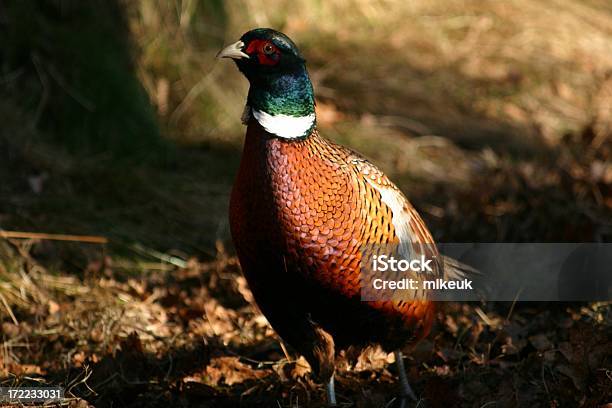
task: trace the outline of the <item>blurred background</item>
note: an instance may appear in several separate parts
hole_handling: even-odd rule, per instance
[[[61,242],[33,237],[0,239],[0,314],[5,352],[0,354],[0,377],[12,382],[31,376],[74,387],[74,395],[103,406],[118,394],[126,405],[139,405],[135,392],[167,392],[160,404],[195,393],[199,401],[233,404],[239,395],[258,405],[265,389],[282,406],[301,406],[323,392],[311,380],[302,380],[299,363],[283,360],[276,338],[256,310],[233,255],[227,219],[229,192],[238,165],[245,128],[239,123],[248,85],[231,62],[215,60],[215,53],[253,27],[270,27],[284,31],[298,44],[306,58],[317,98],[318,125],[323,135],[362,152],[383,169],[411,199],[439,242],[610,242],[612,227],[612,5],[608,0],[485,1],[315,0],[235,0],[113,1],[43,0],[0,2],[0,230],[102,237],[109,243]],[[442,330],[413,363],[411,375],[422,390],[429,383],[434,403],[448,387],[468,406],[503,400],[511,406],[571,406],[604,403],[610,394],[610,352],[590,348],[610,345],[610,306],[539,306],[517,312],[512,308],[458,307],[440,319]],[[389,371],[381,371],[388,357],[371,354],[360,367],[373,376],[340,377],[340,393],[369,406],[389,394]],[[370,399],[353,396],[365,381],[378,385]],[[510,368],[527,370],[507,384]],[[469,386],[485,372],[491,383]],[[126,364],[134,366],[132,375],[118,369]],[[527,327],[537,314],[542,319]]]

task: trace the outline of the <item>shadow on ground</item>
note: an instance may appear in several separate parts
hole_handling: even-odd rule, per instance
[[[74,2],[40,2],[9,7],[19,19],[0,18],[0,29],[10,45],[2,50],[0,89],[0,227],[7,230],[102,235],[111,238],[108,247],[28,241],[0,241],[0,290],[9,305],[1,309],[3,352],[0,356],[0,382],[15,384],[34,378],[66,386],[73,394],[99,406],[251,406],[322,406],[323,388],[313,382],[302,362],[285,359],[276,336],[255,308],[230,246],[226,218],[230,187],[239,161],[242,129],[237,133],[184,146],[161,137],[153,105],[156,95],[146,95],[134,71],[131,42],[118,3],[96,3],[99,15]],[[312,71],[320,96],[319,113],[321,132],[370,156],[409,195],[439,241],[607,241],[611,237],[612,179],[606,166],[611,156],[610,137],[602,140],[598,116],[578,131],[558,136],[556,144],[549,144],[535,122],[518,114],[515,120],[500,119],[470,100],[480,92],[511,93],[529,73],[510,70],[498,80],[484,83],[463,74],[451,64],[429,72],[398,57],[398,49],[362,49],[362,53],[387,52],[388,60],[373,65],[344,49],[334,55],[344,63],[330,66],[316,47],[311,47]],[[436,332],[409,354],[409,378],[428,406],[599,406],[610,396],[610,306],[606,304],[578,305],[453,305],[438,315]],[[371,349],[353,361],[341,361],[337,384],[341,402],[360,407],[381,407],[393,400],[395,385],[387,354]],[[228,67],[217,66],[214,75],[221,76]],[[220,24],[216,38],[222,37],[226,25]],[[62,39],[73,45],[64,50]]]

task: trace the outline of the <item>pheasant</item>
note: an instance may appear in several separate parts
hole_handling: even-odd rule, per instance
[[[241,267],[259,307],[279,336],[307,359],[314,372],[326,384],[328,403],[333,406],[336,402],[334,383],[336,350],[378,344],[388,352],[394,351],[400,379],[402,406],[415,395],[407,381],[400,349],[414,344],[429,334],[434,318],[436,303],[425,295],[410,301],[361,301],[360,278],[361,247],[370,244],[395,244],[412,247],[428,247],[437,255],[433,238],[419,215],[399,189],[375,166],[356,152],[336,144],[320,135],[317,129],[313,88],[303,58],[294,42],[283,33],[267,28],[258,28],[245,33],[240,40],[218,52],[217,58],[231,58],[250,84],[243,120],[247,127],[242,157],[230,200],[230,229]]]

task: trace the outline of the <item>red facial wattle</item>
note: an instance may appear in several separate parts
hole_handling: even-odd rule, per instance
[[[267,40],[256,39],[250,42],[245,52],[250,55],[256,55],[260,64],[269,66],[276,65],[279,61],[280,53],[278,49],[274,44]]]

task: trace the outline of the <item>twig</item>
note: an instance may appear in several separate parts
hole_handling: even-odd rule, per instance
[[[250,358],[237,353],[229,349],[228,348],[227,353],[238,358],[251,363],[256,364],[259,366],[269,365],[270,366],[274,365],[278,363],[278,361],[263,361]],[[291,362],[291,360],[288,361]]]
[[[514,299],[510,309],[507,316],[506,317],[505,321],[507,322],[505,323],[509,323],[510,319],[518,299],[523,290],[523,288],[521,288],[517,293]]]
[[[129,248],[136,252],[141,254],[150,256],[161,261],[168,263],[180,268],[186,268],[188,263],[181,258],[163,253],[150,248],[146,248],[139,244],[135,244],[129,247]]]
[[[292,361],[293,360],[285,344],[282,340],[283,339],[278,339],[280,346],[285,356],[288,361]]]
[[[80,380],[77,379],[81,376],[80,375],[78,376],[66,386],[66,393],[70,393],[71,394],[72,389],[77,386],[81,384],[83,384],[94,394],[92,395],[97,395],[97,393],[92,389],[90,387],[87,383],[87,381],[91,376],[93,374],[93,370],[91,370],[88,366],[84,366],[84,377]]]
[[[19,325],[19,323],[12,311],[12,310],[9,305],[4,296],[0,293],[0,299],[2,302],[12,320],[15,325]]]
[[[116,377],[120,377],[120,374],[116,372],[114,373],[106,379],[97,384],[94,385],[95,388],[99,390],[104,386],[115,379]]]
[[[44,240],[67,241],[100,244],[108,244],[108,238],[100,236],[78,235],[59,234],[39,233],[32,232],[10,231],[0,230],[0,237],[8,239],[10,238],[21,239],[39,239]]]
[[[486,325],[491,326],[495,326],[494,322],[492,321],[480,307],[476,306],[474,310],[475,310],[478,315],[483,321]]]

